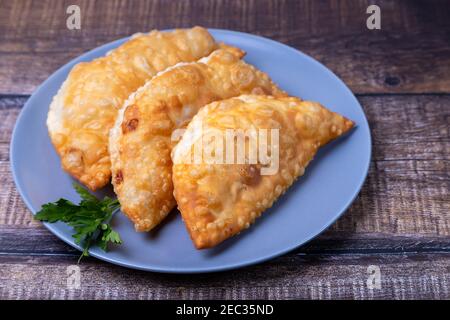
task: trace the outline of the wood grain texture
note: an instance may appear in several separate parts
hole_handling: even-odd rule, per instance
[[[203,275],[176,275],[149,273],[137,271],[130,272],[119,267],[90,259],[85,260],[80,266],[80,289],[67,289],[67,267],[74,264],[74,259],[70,257],[28,256],[14,255],[0,255],[0,299],[7,299],[450,299],[450,265],[449,254],[423,254],[389,254],[349,255],[291,255],[282,257],[263,264],[234,271]],[[367,284],[368,275],[367,268],[374,265],[380,267],[381,289],[368,289]]]
[[[400,247],[406,251],[447,251],[450,245],[450,202],[448,198],[450,183],[450,139],[448,130],[450,114],[450,95],[431,96],[427,95],[361,96],[359,98],[368,117],[373,137],[373,151],[372,162],[367,180],[357,199],[344,215],[326,232],[316,240],[304,247],[300,248],[298,252],[319,252],[323,250],[331,252],[359,252],[364,249],[386,252],[398,252]],[[51,235],[37,222],[32,220],[32,216],[25,207],[13,183],[9,168],[9,148],[7,143],[16,117],[27,97],[5,97],[0,100],[0,117],[10,119],[0,124],[0,186],[0,253],[33,252],[56,254],[76,254],[73,250]]]
[[[450,48],[448,41],[450,34],[450,11],[445,9],[448,4],[445,0],[421,1],[393,1],[343,0],[339,1],[289,0],[193,0],[171,1],[164,0],[142,1],[121,0],[109,1],[80,0],[76,1],[42,0],[37,1],[21,0],[15,1],[1,0],[0,5],[0,93],[17,94],[29,94],[55,70],[73,58],[104,43],[138,32],[142,32],[157,28],[189,27],[193,25],[236,30],[262,35],[295,47],[317,59],[333,70],[357,93],[403,92],[450,92]],[[376,2],[382,9],[382,30],[368,30],[366,26],[366,8]],[[70,30],[66,28],[66,6],[76,3],[80,6],[82,18],[81,30]]]
[[[447,0],[422,1],[418,0],[381,1],[357,0],[214,0],[155,0],[143,1],[121,0],[104,1],[94,0],[20,0],[16,1],[0,0],[0,299],[301,299],[450,299],[450,134],[450,13]],[[9,146],[15,121],[30,93],[55,70],[73,58],[104,43],[138,32],[155,28],[188,27],[196,24],[216,28],[232,29],[262,35],[293,46],[321,61],[343,79],[358,96],[370,123],[373,142],[372,162],[367,180],[357,199],[342,217],[323,234],[295,251],[266,263],[230,272],[200,275],[166,275],[128,270],[89,257],[81,265],[81,289],[67,289],[67,267],[76,263],[79,253],[54,236],[39,222],[34,221],[15,188],[10,170]],[[366,9],[369,4],[378,4],[382,11],[382,30],[371,31],[366,28]],[[82,12],[82,29],[70,31],[66,27],[66,9],[69,4],[79,4]],[[366,285],[368,265],[380,266],[382,288],[370,290]]]

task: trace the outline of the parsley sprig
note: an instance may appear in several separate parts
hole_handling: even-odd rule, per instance
[[[80,203],[77,205],[66,199],[60,199],[53,203],[44,204],[39,212],[35,215],[35,219],[52,223],[59,221],[66,223],[74,229],[75,233],[72,235],[76,243],[83,246],[83,252],[78,261],[84,256],[88,256],[89,248],[93,245],[98,245],[102,250],[107,251],[108,243],[121,244],[122,241],[118,233],[112,229],[109,223],[115,210],[120,207],[118,200],[106,197],[102,200],[100,200],[79,185],[75,184],[73,186],[82,199]]]

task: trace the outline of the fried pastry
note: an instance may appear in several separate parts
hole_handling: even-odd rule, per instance
[[[169,32],[153,31],[147,34],[137,34],[130,40],[105,56],[92,61],[79,63],[73,68],[52,102],[48,113],[47,124],[51,140],[61,158],[62,168],[89,188],[95,190],[104,186],[110,181],[110,160],[108,150],[108,144],[109,132],[114,123],[118,111],[130,94],[159,72],[177,63],[195,61],[202,57],[209,55],[217,46],[214,40],[205,28],[195,27],[191,29],[182,29]]]
[[[290,97],[278,98],[267,96],[244,95],[239,97],[212,103],[202,108],[190,123],[181,140],[172,151],[174,195],[186,226],[196,248],[200,249],[212,247],[245,229],[280,197],[296,179],[304,173],[306,167],[321,146],[342,135],[353,127],[353,122],[327,109],[319,104]],[[246,152],[242,162],[237,162],[237,144],[229,146],[233,139],[225,140],[227,131],[233,133],[239,132],[244,133],[243,147]],[[219,158],[198,157],[201,161],[194,162],[193,154],[200,140],[203,150],[216,150],[224,150]],[[249,150],[256,148],[258,152],[255,158]],[[214,139],[204,139],[213,132]],[[236,154],[229,155],[228,150],[235,150]],[[224,161],[229,156],[234,162]],[[266,161],[268,157],[277,164]],[[269,130],[279,134],[269,134]],[[251,145],[253,136],[255,144]],[[259,152],[265,147],[265,152]]]
[[[142,87],[126,101],[110,134],[110,151],[112,166],[112,182],[123,212],[133,221],[137,231],[149,231],[162,221],[176,204],[173,196],[171,151],[174,144],[171,133],[177,133],[176,129],[185,127],[199,109],[210,102],[240,95],[245,93],[266,94],[277,96],[287,96],[284,92],[277,88],[267,75],[241,60],[244,52],[236,48],[228,47],[214,51],[210,56],[193,63],[183,63],[173,67],[156,76]]]

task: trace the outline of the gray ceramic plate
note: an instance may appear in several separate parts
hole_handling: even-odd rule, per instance
[[[123,239],[123,243],[106,253],[98,248],[91,249],[91,255],[112,263],[132,268],[152,271],[180,273],[209,272],[236,268],[260,262],[283,254],[303,244],[318,235],[338,218],[350,205],[358,193],[368,172],[371,150],[371,141],[368,123],[360,105],[346,85],[323,65],[302,53],[278,42],[248,34],[223,30],[210,30],[216,39],[241,48],[248,52],[245,60],[266,72],[284,89],[293,95],[320,102],[332,110],[340,113],[356,122],[357,126],[349,135],[324,147],[308,167],[304,176],[269,210],[248,230],[213,249],[199,251],[194,248],[177,211],[173,212],[163,224],[152,233],[136,233],[131,223],[121,214],[116,214],[112,222]],[[126,39],[121,39],[95,49],[68,63],[53,74],[38,88],[25,105],[17,121],[11,144],[11,160],[14,179],[21,196],[32,213],[38,212],[42,204],[56,200],[62,197],[75,201],[80,200],[72,188],[73,180],[61,170],[59,160],[50,142],[45,122],[49,105],[53,97],[73,66],[78,62],[91,60],[122,44]],[[45,224],[57,237],[77,248],[71,236],[71,229],[63,224]],[[110,193],[112,189],[108,188],[100,193]]]

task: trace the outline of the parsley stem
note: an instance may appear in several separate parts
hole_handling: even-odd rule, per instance
[[[55,202],[44,204],[39,212],[36,213],[35,219],[51,223],[63,222],[74,229],[73,237],[76,244],[80,245],[83,251],[78,260],[78,264],[84,256],[88,256],[91,245],[98,245],[102,250],[107,251],[108,244],[122,244],[120,236],[110,225],[111,220],[114,215],[120,208],[120,204],[118,200],[105,197],[101,200],[79,185],[74,182],[74,188],[81,198],[81,201],[77,204],[66,199],[60,199]]]
[[[89,250],[91,246],[93,241],[96,243],[100,234],[100,229],[99,231],[98,229],[93,232],[92,236],[87,238],[85,244],[85,246],[81,254],[78,259],[77,264],[79,264],[81,260],[84,256],[89,256]],[[101,228],[103,224],[109,224],[116,212],[120,211],[120,205],[117,205],[117,206],[111,213],[107,219],[103,221],[99,228]]]

